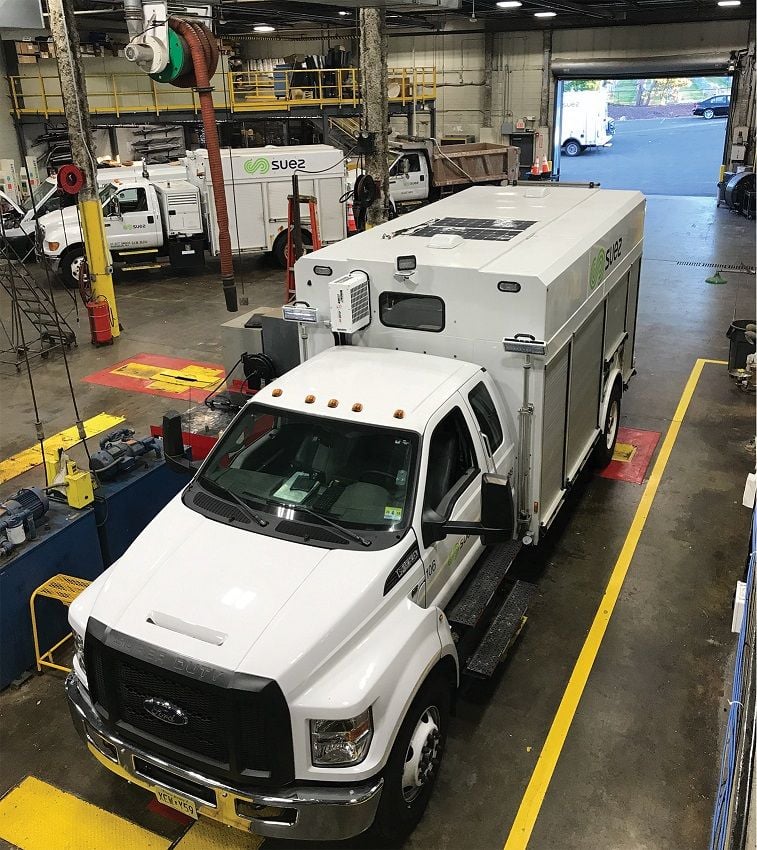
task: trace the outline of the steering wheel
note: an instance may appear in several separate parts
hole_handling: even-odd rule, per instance
[[[377,486],[385,487],[385,489],[394,489],[395,483],[395,476],[383,470],[367,470],[362,474],[361,478],[364,483],[376,483],[374,479],[380,479],[389,484],[386,488],[384,483],[378,483]]]

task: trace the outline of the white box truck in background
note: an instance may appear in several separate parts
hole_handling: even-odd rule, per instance
[[[375,825],[381,847],[394,846],[418,823],[429,800],[444,752],[452,697],[463,675],[489,678],[519,632],[532,588],[506,574],[520,547],[539,541],[592,452],[604,464],[613,452],[624,388],[632,375],[645,200],[638,192],[534,186],[475,187],[303,257],[295,265],[297,304],[284,306],[284,316],[298,322],[303,363],[272,378],[241,410],[185,489],[161,511],[118,562],[92,583],[69,607],[76,651],[66,690],[74,723],[88,750],[104,767],[186,814],[209,817],[263,837],[332,841],[350,838]],[[185,468],[179,413],[164,425],[166,458]]]
[[[561,150],[568,156],[580,156],[587,148],[610,146],[614,132],[614,121],[609,116],[606,90],[564,91],[562,105],[561,132]]]
[[[292,175],[298,174],[301,195],[314,195],[318,201],[317,213],[321,243],[326,244],[346,238],[346,207],[341,200],[346,190],[346,168],[344,155],[339,149],[323,145],[297,147],[230,149],[221,151],[233,254],[247,254],[271,251],[283,268],[287,236],[288,204]],[[186,165],[174,179],[148,179],[137,177],[118,180],[101,190],[106,232],[114,261],[125,262],[130,269],[154,267],[156,259],[168,257],[173,268],[195,267],[206,249],[214,256],[220,253],[218,225],[206,150],[187,153]],[[41,217],[41,250],[67,285],[74,286],[84,253],[76,207]],[[303,243],[311,244],[309,216],[302,211]]]

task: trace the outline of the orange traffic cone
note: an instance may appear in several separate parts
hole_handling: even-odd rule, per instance
[[[541,174],[549,174],[551,171],[551,163],[547,162],[546,158],[542,161]]]
[[[540,159],[541,158],[537,157],[531,168],[531,175],[537,176],[541,173],[540,170]]]
[[[354,210],[353,205],[349,200],[346,204],[346,207],[347,233],[351,235],[357,232],[357,226],[354,214]]]

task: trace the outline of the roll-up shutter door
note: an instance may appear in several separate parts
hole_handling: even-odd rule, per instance
[[[656,77],[702,76],[727,73],[730,59],[730,52],[713,52],[707,53],[645,57],[574,59],[555,56],[550,65],[553,76],[565,79],[638,79]]]
[[[566,469],[568,481],[574,477],[589,442],[594,438],[598,429],[598,415],[602,366],[602,337],[604,318],[604,309],[601,305],[584,323],[574,337],[571,356]]]
[[[563,489],[564,479],[563,469],[564,457],[568,372],[570,344],[566,344],[563,349],[549,361],[545,368],[543,407],[543,417],[540,501],[542,522],[548,518]]]
[[[605,359],[608,359],[617,350],[620,340],[625,332],[626,308],[629,275],[627,273],[613,288],[608,295],[605,321],[604,352]]]
[[[628,334],[628,340],[624,349],[623,366],[623,379],[626,383],[632,375],[633,369],[633,355],[635,344],[635,337],[637,314],[640,273],[641,259],[635,262],[630,271],[629,276],[628,293],[626,305],[626,311],[625,328]]]

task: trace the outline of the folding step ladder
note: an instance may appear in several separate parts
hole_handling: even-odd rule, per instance
[[[307,247],[309,251],[318,250],[321,246],[320,234],[318,221],[317,198],[313,196],[303,196],[299,194],[297,176],[293,176],[292,180],[293,186],[293,193],[288,196],[288,211],[286,257],[286,279],[284,304],[292,301],[295,297],[294,263],[306,252],[302,239],[301,204],[307,204],[310,224],[311,244]]]

